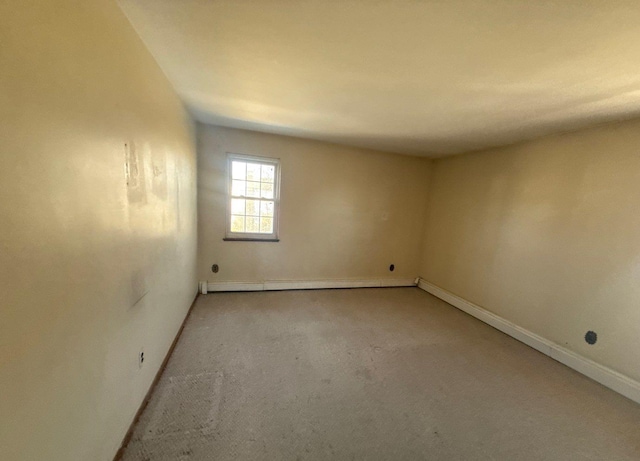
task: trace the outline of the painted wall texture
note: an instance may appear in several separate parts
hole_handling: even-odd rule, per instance
[[[232,281],[261,282],[267,280],[319,280],[387,278],[414,278],[418,272],[429,175],[431,163],[427,159],[377,152],[301,139],[198,124],[198,139],[199,279],[211,282]],[[225,234],[227,152],[276,158],[281,160],[281,195],[280,243],[222,241]],[[219,264],[220,272],[215,274],[210,270],[213,263]],[[389,264],[395,264],[395,272],[389,272]]]
[[[196,293],[196,165],[194,128],[173,90],[115,2],[96,0],[65,0],[11,1],[0,2],[0,241],[0,444],[3,460],[110,460],[114,456]],[[138,354],[143,349],[146,357],[143,367],[138,367]]]
[[[638,338],[640,334],[640,203],[640,121],[635,120],[546,138],[510,147],[435,160],[432,175],[421,274],[426,280],[562,346],[635,379],[640,379]],[[598,343],[589,346],[583,338],[589,329],[598,333]]]

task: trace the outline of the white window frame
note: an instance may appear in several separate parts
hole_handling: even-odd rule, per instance
[[[226,229],[224,241],[257,241],[278,242],[279,221],[280,211],[280,175],[281,177],[280,159],[232,153],[227,152],[227,168],[226,175],[227,179],[226,222]],[[273,232],[268,234],[264,233],[231,232],[231,204],[232,198],[240,198],[251,199],[251,197],[234,197],[232,194],[232,162],[235,161],[251,162],[272,165],[275,167],[274,174],[274,197],[272,201],[274,202]]]

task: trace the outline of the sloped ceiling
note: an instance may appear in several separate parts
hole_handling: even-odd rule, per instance
[[[202,122],[310,138],[387,151],[434,157],[512,143],[546,134],[640,115],[640,2],[608,0],[290,0],[119,0],[119,3],[193,115]]]

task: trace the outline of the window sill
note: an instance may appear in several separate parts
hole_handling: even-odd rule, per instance
[[[281,241],[277,238],[250,238],[236,237],[226,237],[222,239],[224,240],[222,241],[237,241],[258,242],[278,242]]]

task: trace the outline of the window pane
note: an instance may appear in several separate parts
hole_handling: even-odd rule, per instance
[[[262,170],[261,181],[264,182],[274,183],[275,167],[271,165],[262,165]]]
[[[262,201],[261,204],[261,216],[266,217],[273,217],[274,206],[274,202],[270,201]]]
[[[245,200],[243,199],[232,199],[231,204],[231,214],[238,215],[244,215],[245,213]]]
[[[260,164],[248,163],[247,166],[247,180],[252,181],[260,181],[261,173],[261,166]]]
[[[227,216],[230,236],[234,234],[243,235],[260,234],[264,236],[273,235],[276,231],[276,193],[278,165],[269,161],[264,163],[257,159],[253,160],[246,158],[235,158],[230,154],[229,176],[230,184],[229,210]]]
[[[246,162],[232,161],[232,179],[246,180]]]
[[[245,187],[246,181],[234,180],[232,182],[232,195],[237,196],[245,196]]]
[[[260,183],[258,182],[247,181],[246,184],[246,196],[251,197],[260,197]]]
[[[245,232],[245,217],[243,216],[232,216],[231,219],[231,231],[234,232]]]
[[[270,183],[261,183],[261,197],[264,198],[274,198],[274,194],[273,189],[274,185]]]
[[[260,232],[263,233],[273,233],[273,218],[263,217],[261,218],[260,219]]]
[[[246,220],[246,232],[249,233],[258,233],[259,231],[259,218],[257,217],[247,217]]]
[[[246,215],[249,216],[259,216],[259,201],[257,200],[247,200],[246,203]]]

